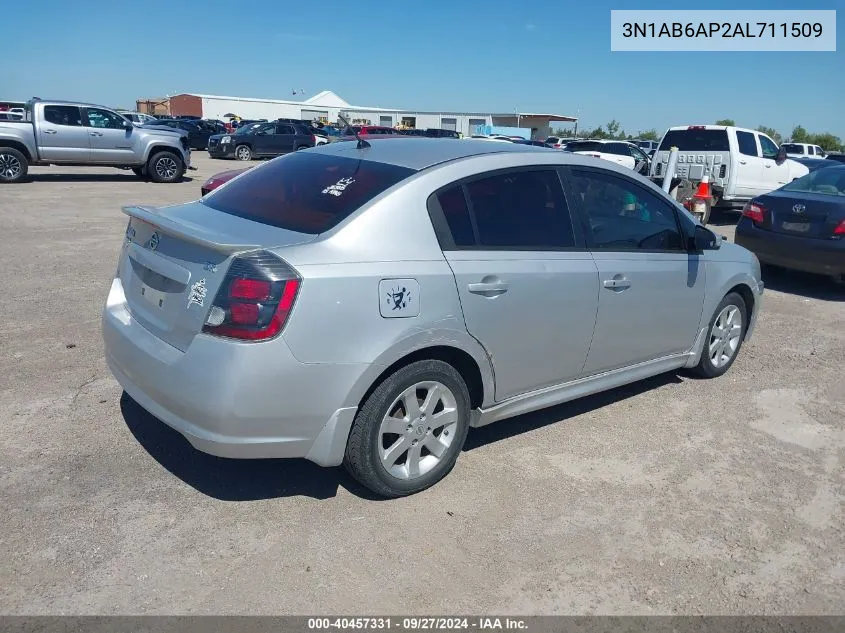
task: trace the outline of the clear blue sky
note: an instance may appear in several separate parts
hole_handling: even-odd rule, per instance
[[[580,114],[582,130],[617,118],[628,132],[692,122],[708,123],[728,117],[745,126],[769,125],[786,134],[799,122],[812,132],[830,131],[845,139],[845,50],[842,33],[845,4],[841,0],[708,2],[707,9],[839,9],[837,53],[638,53],[610,52],[610,8],[669,9],[678,2],[581,0],[571,2],[420,0],[413,2],[274,2],[267,0],[184,2],[173,0],[50,2],[15,1],[4,5],[0,27],[6,58],[0,69],[0,99],[59,98],[90,101],[118,107],[132,107],[136,98],[190,92],[270,98],[291,98],[291,88],[304,89],[307,97],[328,88],[353,104],[428,110],[520,111]]]

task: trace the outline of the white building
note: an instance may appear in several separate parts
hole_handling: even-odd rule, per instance
[[[171,115],[192,115],[212,119],[226,120],[231,115],[236,115],[244,119],[267,119],[288,118],[336,122],[340,113],[351,123],[390,126],[402,126],[420,129],[435,128],[458,131],[465,135],[475,134],[480,126],[519,127],[531,132],[531,138],[544,138],[551,134],[550,122],[576,122],[576,117],[554,114],[439,111],[417,111],[388,108],[352,105],[331,91],[324,91],[304,101],[275,100],[185,93],[169,97]]]

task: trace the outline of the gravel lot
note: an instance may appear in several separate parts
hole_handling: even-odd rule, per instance
[[[770,277],[757,332],[727,376],[708,382],[677,373],[474,431],[452,475],[431,490],[399,501],[374,501],[340,469],[323,469],[304,461],[238,462],[206,456],[126,399],[104,364],[98,321],[127,220],[119,206],[129,203],[173,203],[196,198],[204,178],[235,165],[196,152],[192,181],[158,186],[117,170],[34,168],[32,183],[0,187],[4,299],[0,304],[0,441],[0,614],[324,613],[391,614],[515,613],[694,614],[704,613],[841,614],[845,605],[845,470],[845,290],[813,277],[788,273]],[[718,231],[732,237],[734,216],[726,216]]]

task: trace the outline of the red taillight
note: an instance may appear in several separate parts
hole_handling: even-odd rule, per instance
[[[833,235],[845,235],[845,219],[844,219],[834,228],[833,233]]]
[[[263,280],[237,278],[232,281],[230,286],[229,293],[230,298],[235,299],[241,299],[257,301],[264,301],[269,298],[272,289],[271,282]]]
[[[744,206],[742,215],[748,217],[756,223],[760,223],[764,222],[765,207],[757,202],[751,201]]]
[[[208,314],[203,331],[213,335],[251,341],[258,341],[273,338],[282,331],[293,307],[301,282],[296,271],[272,254],[263,251],[247,256],[238,258],[233,262]]]
[[[316,136],[313,134],[311,134],[311,141],[313,145],[316,145],[316,140],[317,142]]]
[[[556,148],[560,148],[561,146],[561,144],[553,144],[553,147]]]

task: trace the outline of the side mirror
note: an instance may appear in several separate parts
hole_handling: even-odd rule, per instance
[[[781,147],[778,151],[775,160],[778,165],[783,164],[787,158],[787,154],[786,149]]]
[[[699,225],[696,225],[693,237],[690,239],[691,243],[692,249],[696,251],[717,250],[721,247],[722,238],[703,226]]]
[[[131,121],[125,120],[123,124],[123,128],[127,130],[131,130],[135,127]]]

